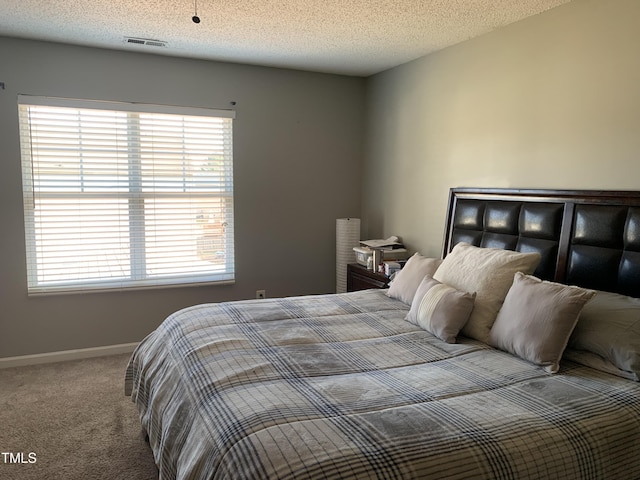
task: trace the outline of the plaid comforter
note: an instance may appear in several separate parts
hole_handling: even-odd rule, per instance
[[[408,307],[386,296],[381,289],[342,294],[245,301],[195,306],[173,314],[138,346],[128,366],[124,388],[136,403],[158,465],[161,479],[348,479],[640,479],[640,384],[568,363],[554,376],[527,362],[468,339],[450,346],[404,320]]]

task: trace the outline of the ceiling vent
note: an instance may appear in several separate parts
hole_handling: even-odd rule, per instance
[[[124,37],[124,43],[144,46],[159,47],[167,47],[167,42],[159,40],[149,39],[130,37]]]

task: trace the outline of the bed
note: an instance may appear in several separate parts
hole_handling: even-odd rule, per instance
[[[442,258],[428,258],[416,253],[387,289],[199,305],[172,314],[136,348],[126,369],[125,390],[137,407],[162,479],[585,479],[640,478],[640,353],[640,210],[640,192],[623,192],[454,188],[450,190]]]

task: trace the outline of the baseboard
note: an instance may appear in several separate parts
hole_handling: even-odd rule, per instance
[[[130,343],[128,344],[123,344],[82,349],[71,350],[30,355],[0,358],[0,369],[22,366],[50,363],[112,355],[130,353],[134,350],[138,343]]]

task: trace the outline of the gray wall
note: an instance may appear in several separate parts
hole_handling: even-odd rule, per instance
[[[335,218],[360,215],[365,79],[94,49],[0,37],[0,80],[7,88],[0,91],[0,215],[2,230],[0,237],[0,358],[139,341],[175,309],[198,303],[253,298],[257,289],[267,289],[267,297],[335,292]],[[27,297],[17,105],[17,94],[26,94],[220,108],[230,108],[230,101],[237,102],[234,127],[236,268],[235,285],[39,297]]]
[[[449,187],[459,186],[585,189],[640,189],[640,2],[636,0],[575,0],[570,3],[375,76],[368,79],[366,144],[363,189],[363,228],[373,236],[401,235],[410,248],[428,255],[440,255]]]

